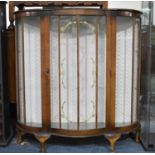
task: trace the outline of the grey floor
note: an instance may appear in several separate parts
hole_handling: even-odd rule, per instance
[[[47,152],[52,153],[107,153],[109,150],[109,146],[107,140],[102,136],[98,137],[88,138],[79,139],[75,139],[58,137],[51,137],[51,138],[46,144]],[[35,153],[39,152],[39,144],[37,140],[35,140],[35,138],[31,136],[26,136],[23,144],[21,145],[17,144],[16,142],[16,138],[14,137],[7,147],[0,147],[0,152],[3,153]],[[122,153],[141,153],[145,152],[141,144],[137,143],[131,138],[128,136],[124,136],[117,142],[115,152]]]

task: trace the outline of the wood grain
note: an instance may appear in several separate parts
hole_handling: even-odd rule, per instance
[[[42,16],[40,20],[40,24],[41,36],[40,35],[41,41],[41,86],[42,92],[41,90],[42,96],[42,126],[44,130],[48,130],[50,127],[51,118],[50,115],[51,111],[50,104],[50,67],[50,43],[49,45],[50,39],[50,17],[46,16]]]
[[[107,59],[106,68],[106,94],[107,92],[106,101],[106,128],[114,128],[115,126],[115,96],[116,78],[116,18],[112,16],[111,17],[107,17],[107,51],[107,56],[106,61]]]

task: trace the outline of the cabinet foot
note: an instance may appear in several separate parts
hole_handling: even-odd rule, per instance
[[[23,143],[24,139],[23,140],[24,133],[18,129],[17,130],[17,144],[19,144]]]
[[[140,133],[141,131],[139,127],[136,131],[135,141],[138,143],[140,142]]]
[[[40,134],[35,134],[36,139],[40,142],[40,152],[42,153],[46,153],[47,152],[46,149],[45,142],[49,139],[51,135],[49,134],[44,135]]]
[[[109,141],[110,145],[110,152],[115,152],[115,145],[118,139],[120,138],[121,134],[105,134],[105,138]]]

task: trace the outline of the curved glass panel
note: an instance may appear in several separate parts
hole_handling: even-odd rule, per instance
[[[29,126],[40,127],[42,126],[41,117],[41,73],[40,42],[40,26],[39,28],[40,18],[38,17],[25,17],[22,21],[18,21],[17,24],[17,52],[18,72],[18,85],[19,95],[18,100],[20,111],[20,122],[25,124]]]
[[[116,48],[116,102],[115,109],[116,107],[115,122],[117,127],[122,126],[126,126],[134,123],[137,122],[137,118],[138,106],[137,108],[138,102],[138,81],[139,81],[138,77],[139,71],[138,73],[139,65],[139,20],[129,17],[117,17]]]
[[[42,122],[41,117],[42,119],[41,110],[41,63],[40,44],[40,17],[25,17],[24,20],[23,31],[24,29],[24,61],[25,89],[25,101],[26,107],[25,105],[26,117],[26,125],[40,127],[42,126]]]
[[[24,79],[23,74],[23,66],[22,68],[23,64],[23,35],[22,20],[18,20],[16,26],[16,40],[17,54],[16,59],[17,57],[17,64],[18,80],[18,84],[17,82],[18,88],[18,98],[17,96],[18,104],[18,111],[17,113],[18,117],[18,121],[22,123],[24,123],[24,114],[25,116],[24,111],[24,94],[23,79]]]
[[[115,126],[120,127],[118,126],[123,126],[130,125],[131,123],[131,113],[132,109],[131,105],[132,99],[132,61],[133,57],[132,53],[133,49],[133,18],[129,17],[117,17],[116,32],[116,91],[115,116]]]

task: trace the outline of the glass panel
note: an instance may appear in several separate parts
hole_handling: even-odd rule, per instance
[[[96,16],[82,16],[84,17],[80,17],[80,48],[79,46],[80,54],[80,128],[83,129],[91,129],[96,128]],[[106,45],[105,39],[106,39],[105,18],[103,17],[99,17],[98,22],[98,75],[98,127],[100,128],[105,126],[105,97],[106,83],[105,85],[106,79],[105,81],[106,75],[106,55],[105,57],[106,49]]]
[[[64,17],[60,17],[60,26],[61,24],[60,31],[60,45],[61,45],[60,49],[61,69],[61,114],[62,128],[73,129],[77,129],[77,28],[76,17],[74,16],[62,16]]]
[[[25,76],[25,93],[26,113],[26,124],[30,126],[41,127],[42,125],[41,103],[41,65],[40,38],[40,18],[38,17],[25,17],[24,20],[24,64]]]
[[[136,122],[137,120],[137,111],[138,113],[137,109],[138,111],[137,107],[137,103],[138,99],[137,100],[138,96],[138,79],[139,81],[138,76],[139,72],[138,74],[139,57],[139,21],[140,20],[136,21],[135,26],[134,42],[134,73],[133,71],[134,76],[133,81],[134,79],[134,83],[133,98],[133,122]]]
[[[51,126],[53,128],[59,128],[59,101],[60,103],[59,96],[59,74],[58,57],[58,17],[56,16],[57,17],[52,16],[50,19],[50,61],[51,65],[50,63],[51,83],[51,123],[52,121]]]
[[[100,16],[98,20],[99,21],[98,28],[98,35],[99,33],[98,40],[98,128],[102,128],[105,127],[106,113],[106,18]]]
[[[19,122],[24,123],[24,101],[23,86],[23,45],[22,47],[23,43],[23,34],[20,32],[23,32],[22,21],[23,20],[18,20],[16,26],[16,34],[17,40],[16,44],[17,50],[17,60],[18,66],[17,64],[18,69],[17,67],[18,75],[18,105],[19,103],[18,108]]]
[[[80,128],[82,129],[86,129],[95,128],[96,126],[96,122],[95,124],[96,118],[96,17],[90,16],[83,16],[85,17],[80,17],[80,41],[79,46],[80,56]]]
[[[116,108],[115,117],[115,122],[117,127],[121,126],[125,126],[131,124],[131,101],[132,85],[132,53],[133,27],[133,22],[132,18],[128,17],[117,17],[117,21],[116,44],[116,101],[115,110]]]

